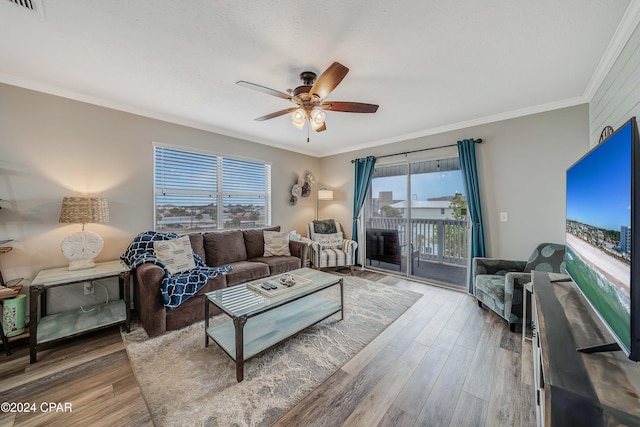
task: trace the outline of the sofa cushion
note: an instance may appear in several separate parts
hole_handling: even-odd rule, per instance
[[[204,319],[204,293],[224,288],[226,285],[226,280],[225,275],[218,275],[213,279],[209,280],[202,289],[201,289],[193,296],[172,310],[166,311],[166,330],[173,330],[187,326],[199,320]],[[213,316],[222,312],[211,304],[210,307],[210,315]]]
[[[223,266],[231,264],[235,262],[243,261],[247,261],[247,255],[242,230],[226,230],[224,231],[209,232],[204,234],[204,248],[206,256],[206,264],[209,266]]]
[[[301,268],[301,259],[297,257],[293,256],[270,256],[266,257],[259,257],[251,259],[248,261],[263,263],[269,266],[270,275],[275,275],[284,273],[293,270]]]
[[[189,236],[183,236],[176,239],[156,241],[154,243],[154,252],[157,259],[164,264],[170,274],[174,275],[192,269],[196,266],[190,241]]]
[[[501,275],[493,275],[487,274],[485,275],[477,275],[475,279],[475,288],[481,291],[485,294],[489,296],[494,300],[499,301],[505,301],[505,277]]]
[[[269,265],[259,262],[241,261],[229,264],[234,268],[226,274],[227,287],[234,285],[269,276]]]
[[[317,261],[320,267],[331,267],[348,265],[350,258],[349,254],[340,249],[332,248],[328,248],[322,250],[318,256],[319,259]]]
[[[256,229],[242,230],[247,254],[247,258],[250,259],[263,256],[264,250],[264,231],[280,231],[280,226],[271,227],[262,229]]]
[[[285,232],[284,233],[272,231],[264,231],[264,257],[273,256],[291,256],[289,245],[289,234]]]
[[[192,233],[188,234],[193,252],[199,256],[206,264],[206,256],[204,248],[204,241],[202,233]]]

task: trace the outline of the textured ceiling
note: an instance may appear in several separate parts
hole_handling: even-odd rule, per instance
[[[460,0],[456,1],[418,0],[400,2],[365,0],[196,1],[140,0],[136,1],[72,0],[33,0],[38,12],[26,11],[5,0],[0,0],[0,82],[21,86],[317,156],[333,154],[538,111],[588,102],[588,91],[596,81],[600,61],[612,50],[610,44],[630,2],[626,0]],[[352,70],[327,100],[375,103],[381,106],[376,114],[327,113],[325,133],[312,133],[310,143],[306,142],[307,131],[294,129],[287,115],[259,123],[252,119],[294,105],[284,100],[235,85],[236,80],[245,80],[282,91],[299,86],[298,73],[307,70],[321,72],[336,60]]]

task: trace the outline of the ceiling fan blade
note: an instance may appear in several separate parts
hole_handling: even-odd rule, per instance
[[[327,129],[326,127],[326,123],[323,123],[322,126],[317,129],[314,130],[317,132],[321,132],[326,130]]]
[[[318,96],[320,99],[324,99],[327,95],[333,91],[344,78],[349,71],[349,69],[338,62],[335,62],[321,74],[313,85],[309,94]]]
[[[292,96],[283,92],[278,91],[267,87],[244,81],[237,81],[236,84],[247,88],[255,90],[274,96],[284,99],[291,100]]]
[[[375,113],[379,106],[374,104],[363,103],[353,102],[348,102],[333,101],[329,102],[325,102],[320,106],[325,110],[340,112],[367,113]]]
[[[267,120],[284,115],[288,113],[290,113],[297,109],[298,108],[288,108],[290,109],[286,109],[275,112],[255,119],[253,120],[258,121],[263,121]]]

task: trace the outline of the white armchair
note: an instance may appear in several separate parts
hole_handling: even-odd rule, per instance
[[[349,266],[353,276],[354,272],[354,266],[356,263],[356,249],[358,245],[355,241],[345,238],[343,229],[339,223],[333,220],[324,220],[307,223],[307,235],[311,241],[310,246],[310,254],[312,266],[317,269],[328,267]]]

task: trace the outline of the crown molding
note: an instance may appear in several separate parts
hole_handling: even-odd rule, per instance
[[[562,100],[497,114],[434,128],[375,141],[355,146],[350,146],[342,150],[335,150],[325,154],[320,157],[325,157],[394,143],[412,140],[417,138],[454,131],[515,118],[546,112],[588,103],[584,96],[580,96]],[[473,136],[481,138],[482,134]]]
[[[260,144],[305,155],[316,157],[322,157],[318,154],[307,150],[297,150],[291,147],[265,140],[249,135],[213,126],[193,120],[186,119],[182,117],[166,114],[120,102],[98,98],[34,81],[0,73],[0,83],[18,87],[93,105],[140,116],[196,129]]]

